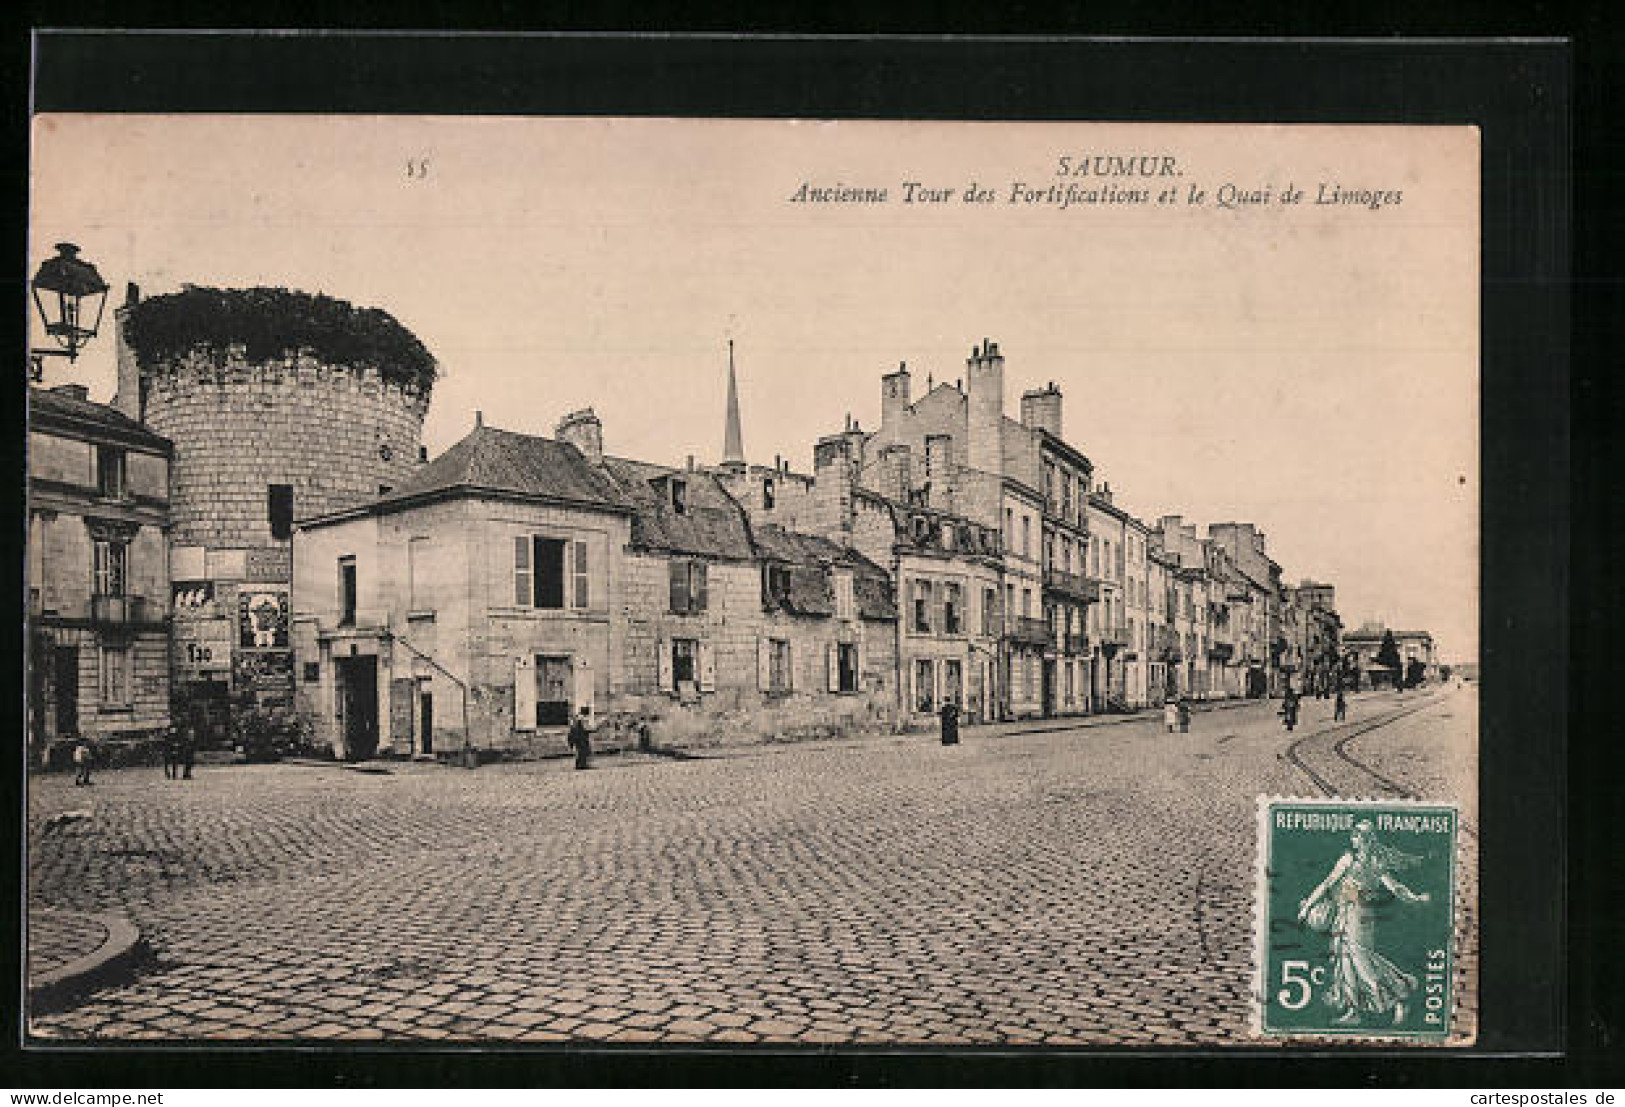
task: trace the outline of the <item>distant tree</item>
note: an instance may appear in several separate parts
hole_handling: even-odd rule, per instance
[[[1391,630],[1385,630],[1376,658],[1378,664],[1397,671],[1401,669],[1402,663],[1398,647]]]
[[[1419,659],[1413,658],[1406,665],[1404,677],[1406,687],[1417,687],[1422,683],[1425,677],[1425,664]]]
[[[1448,666],[1441,666],[1440,675],[1442,681],[1448,681],[1452,674],[1452,667],[1447,665]]]

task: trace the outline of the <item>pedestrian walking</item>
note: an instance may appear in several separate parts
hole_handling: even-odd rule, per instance
[[[567,736],[567,743],[575,754],[575,770],[583,770],[590,768],[591,747],[590,742],[590,708],[584,705],[571,722]]]
[[[1180,704],[1171,697],[1166,700],[1164,708],[1164,719],[1166,731],[1171,734],[1178,730],[1180,717]]]
[[[192,780],[197,743],[196,724],[189,723],[182,728],[179,738],[178,765],[182,779]]]
[[[1280,714],[1283,719],[1285,729],[1289,732],[1293,731],[1298,720],[1298,696],[1289,688],[1284,695]]]
[[[958,744],[958,706],[954,700],[950,699],[944,701],[939,713],[941,724],[941,745],[948,746]]]
[[[1177,705],[1177,723],[1180,733],[1189,733],[1191,724],[1192,710],[1190,700],[1186,697],[1178,700]]]
[[[73,750],[73,759],[76,769],[75,786],[89,786],[93,783],[91,779],[92,761],[92,751],[88,742],[82,737],[77,740]]]
[[[1336,693],[1334,704],[1334,721],[1341,721],[1345,720],[1347,711],[1347,701],[1343,690],[1340,686]]]
[[[166,780],[172,780],[178,778],[180,765],[179,738],[176,727],[172,725],[166,728],[162,741],[162,751],[164,776]]]

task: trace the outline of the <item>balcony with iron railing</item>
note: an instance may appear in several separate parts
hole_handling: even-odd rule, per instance
[[[155,621],[149,603],[143,596],[96,594],[91,596],[90,609],[90,623],[95,627],[113,629],[147,624]]]
[[[1048,623],[1043,619],[1024,616],[1017,616],[1011,620],[1006,632],[1007,639],[1013,643],[1038,646],[1049,645],[1053,640],[1053,633]]]
[[[1125,625],[1102,628],[1097,636],[1102,646],[1127,647],[1130,643],[1130,637],[1129,628]]]
[[[1091,603],[1098,602],[1100,598],[1100,582],[1069,571],[1053,568],[1044,570],[1043,584],[1046,590],[1080,602]]]

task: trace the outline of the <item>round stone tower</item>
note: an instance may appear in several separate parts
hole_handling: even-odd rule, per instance
[[[355,308],[343,301],[279,289],[222,290],[195,288],[142,301],[132,285],[116,326],[119,385],[115,405],[172,441],[170,567],[172,583],[175,719],[198,726],[201,741],[244,743],[244,708],[275,716],[291,706],[297,679],[291,647],[292,521],[357,505],[404,481],[420,463],[422,427],[436,373],[435,362],[414,336],[383,311]]]

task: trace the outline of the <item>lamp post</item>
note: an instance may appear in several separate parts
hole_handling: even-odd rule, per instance
[[[54,339],[58,348],[30,349],[30,379],[37,381],[43,378],[43,358],[47,356],[63,356],[75,361],[78,352],[98,332],[108,288],[94,266],[78,257],[78,247],[71,243],[57,243],[57,255],[42,263],[31,282],[32,297],[47,335]]]

